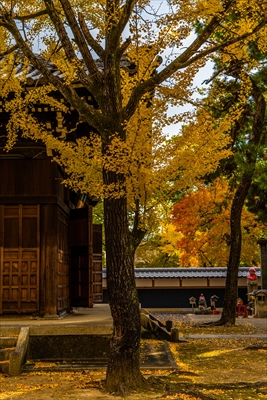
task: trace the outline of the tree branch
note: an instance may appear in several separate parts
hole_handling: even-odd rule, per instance
[[[236,37],[225,42],[211,47],[198,53],[197,52],[199,48],[203,45],[218,25],[216,18],[213,18],[209,25],[205,28],[203,32],[184,52],[161,71],[146,81],[141,83],[134,89],[128,102],[124,109],[124,117],[127,121],[133,114],[139,101],[144,94],[153,90],[157,86],[179,70],[187,67],[197,61],[215,52],[223,49],[229,46],[246,39],[256,33],[266,25],[267,21],[265,17],[252,31]],[[191,55],[197,53],[195,56],[191,57]]]
[[[120,59],[125,52],[131,43],[131,37],[128,37],[122,44],[119,49],[118,54],[118,56]]]
[[[45,3],[48,11],[49,16],[54,25],[55,29],[62,44],[63,48],[70,63],[73,63],[74,60],[78,61],[78,59],[75,53],[71,42],[63,24],[61,20],[57,10],[56,10],[52,1],[50,0],[44,0]]]
[[[76,19],[72,8],[68,0],[59,0],[63,8],[66,17],[74,36],[75,41],[79,48],[83,57],[84,62],[92,78],[98,81],[102,80],[101,79],[101,73],[97,68],[92,56],[86,44],[82,31],[81,31]]]
[[[48,11],[49,16],[54,25],[56,31],[61,42],[66,55],[68,60],[72,65],[74,61],[79,65],[81,63],[76,55],[71,42],[59,15],[54,5],[52,0],[44,0]],[[77,75],[82,84],[90,91],[91,87],[91,83],[84,69],[84,65],[82,68],[78,68]]]
[[[103,60],[104,56],[104,50],[100,44],[94,39],[89,30],[84,19],[84,17],[82,13],[80,11],[78,14],[79,23],[85,38],[89,46],[93,47],[92,48],[100,58],[101,59]]]
[[[143,239],[146,233],[146,230],[139,227],[140,219],[140,201],[137,197],[134,202],[135,206],[134,215],[134,223],[132,231],[130,232],[131,244],[132,249],[133,253],[134,254],[137,248]]]
[[[117,30],[117,34],[120,38],[120,36],[125,28],[130,18],[132,11],[134,7],[137,2],[137,0],[126,0],[126,2],[124,6],[121,10],[121,15],[120,19],[118,23]]]
[[[260,140],[261,135],[263,130],[265,116],[266,104],[264,96],[261,92],[254,80],[250,77],[250,78],[252,85],[252,95],[256,104],[256,110],[254,114],[254,118],[250,136],[249,141],[253,143],[254,145],[258,145]]]
[[[0,54],[0,59],[9,54],[13,52],[19,48],[18,45],[15,45],[5,51],[1,53]]]
[[[15,15],[14,18],[16,20],[25,21],[34,19],[43,15],[49,14],[48,13],[46,9],[44,10],[42,10],[35,13],[22,16]]]
[[[119,3],[115,0],[106,0],[106,13],[108,24],[106,31],[106,52],[110,54],[114,54],[120,46],[120,41],[121,35],[125,28],[129,20],[134,7],[138,0],[126,0],[125,5],[119,9]],[[116,20],[118,16],[119,20]]]

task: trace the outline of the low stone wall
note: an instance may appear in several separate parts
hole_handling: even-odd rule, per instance
[[[21,327],[17,342],[15,351],[14,351],[10,354],[9,361],[9,375],[12,376],[19,376],[21,372],[21,369],[26,360],[26,355],[28,347],[29,341],[29,327]]]
[[[27,355],[27,360],[57,361],[70,360],[83,360],[95,358],[108,358],[109,348],[110,336],[106,335],[76,335],[68,334],[66,335],[40,335],[30,336],[30,337]]]

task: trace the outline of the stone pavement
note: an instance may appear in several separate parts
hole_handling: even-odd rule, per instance
[[[57,319],[42,318],[34,317],[30,315],[0,315],[0,334],[1,332],[1,328],[8,327],[19,327],[28,326],[31,328],[47,329],[45,328],[49,327],[57,328],[62,327],[66,328],[75,327],[79,328],[84,327],[94,327],[98,326],[102,328],[104,332],[102,333],[106,333],[105,327],[108,327],[109,333],[112,326],[112,319],[109,306],[108,304],[97,304],[92,308],[86,308],[74,309],[73,313],[69,314]]]
[[[160,341],[156,343],[154,341],[150,343],[147,341],[141,345],[140,366],[142,370],[148,370],[160,369],[169,370],[178,369],[175,359],[166,341]],[[64,361],[44,362],[33,361],[29,362],[22,367],[22,372],[27,372],[32,371],[36,372],[41,371],[63,371],[94,370],[106,370],[108,358],[106,357],[99,358],[95,357],[94,359],[80,360],[68,360]]]

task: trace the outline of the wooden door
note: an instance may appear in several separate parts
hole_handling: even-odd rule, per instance
[[[64,311],[69,309],[69,260],[68,237],[68,219],[66,215],[58,208],[57,216],[58,215],[57,225],[58,259],[58,264],[57,287],[57,301],[58,303],[57,308],[58,312]]]
[[[72,307],[93,307],[93,303],[102,301],[103,296],[102,291],[102,225],[92,225],[91,216],[91,210],[90,206],[88,208],[76,209],[71,211],[71,217],[69,223],[69,235],[70,257],[70,299]]]
[[[2,205],[0,215],[0,228],[1,232],[0,237],[0,313],[31,313],[39,310],[39,205],[26,206],[22,205],[8,206]]]
[[[102,276],[102,225],[98,225],[94,224],[93,227],[93,302],[95,303],[102,302],[103,300]]]

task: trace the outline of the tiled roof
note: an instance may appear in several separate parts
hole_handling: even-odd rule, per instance
[[[263,294],[267,295],[267,290],[265,289],[261,289],[259,290],[254,290],[251,294],[255,296],[258,295]]]
[[[185,279],[186,278],[226,278],[227,268],[217,268],[212,268],[135,268],[135,277],[138,279],[155,279],[159,278],[164,279],[164,278],[168,279],[173,278],[177,279],[181,278]],[[248,272],[248,268],[240,267],[238,273],[238,278],[246,278]],[[261,277],[260,268],[255,268],[257,276]],[[103,273],[103,278],[106,278],[106,272],[104,268]]]
[[[27,84],[31,86],[37,82],[41,85],[46,82],[42,75],[39,71],[35,69],[35,67],[30,64],[27,67],[27,73],[26,78],[27,80]],[[36,56],[40,62],[46,66],[54,76],[58,76],[59,78],[63,78],[63,75],[52,62],[46,60],[41,56],[36,54]],[[126,70],[130,75],[136,72],[136,65],[128,59],[126,55],[122,55],[120,65],[121,68]],[[22,61],[17,65],[17,76],[21,75],[25,64],[24,60],[24,56],[19,52],[17,53],[22,57]],[[104,67],[103,68],[103,63],[101,60],[97,59],[95,62],[97,69],[102,72]],[[85,69],[88,75],[90,74],[85,67]]]

